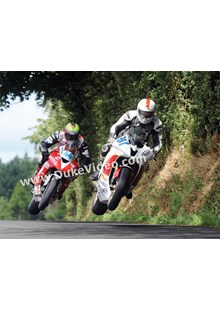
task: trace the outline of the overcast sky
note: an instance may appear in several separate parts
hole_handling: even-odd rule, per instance
[[[10,108],[1,112],[0,110],[0,157],[3,162],[7,162],[12,159],[17,155],[20,157],[23,157],[26,151],[30,157],[34,157],[34,146],[26,140],[21,139],[33,132],[28,129],[38,124],[37,118],[46,118],[46,114],[43,108],[37,106],[34,95],[30,99],[23,102],[15,101],[16,103],[11,104]]]

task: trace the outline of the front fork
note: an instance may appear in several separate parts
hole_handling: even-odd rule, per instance
[[[34,179],[35,185],[39,186],[39,185],[41,186],[44,179],[50,167],[51,166],[47,163],[49,162],[45,162],[37,173],[34,177]]]

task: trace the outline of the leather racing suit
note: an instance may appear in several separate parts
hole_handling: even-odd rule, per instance
[[[88,145],[85,141],[83,136],[79,135],[77,140],[73,141],[69,140],[67,140],[65,136],[65,133],[62,129],[61,131],[57,131],[52,134],[48,137],[46,139],[42,140],[39,146],[39,150],[41,151],[42,156],[39,161],[38,168],[33,179],[34,179],[33,185],[40,185],[42,182],[43,177],[45,176],[48,170],[48,168],[46,164],[44,164],[47,160],[49,156],[49,152],[48,149],[54,145],[57,144],[58,147],[64,145],[68,144],[71,152],[71,148],[75,149],[77,148],[79,156],[80,161],[80,165],[82,168],[85,166],[89,165],[91,163],[91,159],[89,154]],[[60,191],[60,194],[64,194],[63,193],[69,185],[77,176],[75,174],[74,179],[68,178],[67,178],[65,183]]]
[[[119,137],[125,134],[129,134],[132,138],[135,144],[141,148],[146,142],[153,150],[153,159],[161,149],[162,145],[163,125],[159,118],[155,114],[153,118],[150,123],[144,124],[140,123],[137,117],[137,110],[130,110],[122,115],[116,123],[112,126],[110,130],[110,134],[108,139],[107,144],[103,145],[100,156],[98,162],[99,166],[101,166],[107,154],[110,150],[111,146],[114,141],[116,137]],[[99,172],[98,170],[89,177],[93,181],[97,180]],[[143,170],[139,178],[140,179],[142,175],[144,171]],[[130,199],[132,196],[126,197]],[[145,172],[148,167],[147,165]]]

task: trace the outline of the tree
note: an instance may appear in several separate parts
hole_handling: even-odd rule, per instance
[[[74,120],[66,110],[64,110],[62,102],[56,102],[56,108],[53,108],[52,104],[49,101],[46,107],[45,106],[45,111],[48,115],[48,119],[38,119],[38,125],[29,129],[33,132],[28,136],[23,138],[27,140],[28,140],[35,145],[36,149],[42,139],[46,138],[54,132],[60,130],[64,128],[68,122],[70,122]]]
[[[26,71],[22,72],[16,71],[4,71],[0,73],[0,105],[4,108],[10,106],[10,99],[15,100],[18,96],[21,101],[29,98],[32,93],[36,93],[38,101],[44,99],[46,102],[51,99],[56,101],[61,100],[68,105],[70,104],[76,107],[80,102],[80,109],[85,112],[86,108],[86,101],[84,100],[87,85],[89,85],[92,72],[77,72],[47,71]]]
[[[11,160],[7,163],[2,163],[0,160],[0,196],[4,196],[5,197],[10,198],[11,195],[16,184],[19,180],[21,180],[32,177],[33,173],[36,168],[36,159],[32,159],[27,156],[27,154],[25,154],[23,158],[19,158],[18,156]]]
[[[0,220],[8,220],[13,219],[13,217],[8,208],[8,200],[4,197],[0,197]]]
[[[81,132],[88,143],[93,162],[96,162],[102,144],[106,142],[111,125],[126,111],[136,109],[138,101],[143,98],[151,97],[157,104],[157,114],[161,119],[165,126],[164,142],[166,150],[179,145],[183,145],[198,151],[201,145],[201,139],[206,138],[207,134],[211,135],[216,128],[220,128],[220,72],[187,72],[179,71],[161,72],[157,71],[143,72],[91,72],[33,71],[31,72],[0,72],[0,105],[4,108],[10,105],[10,100],[18,97],[22,100],[29,97],[33,93],[37,94],[37,98],[45,106],[49,115],[48,120],[39,120],[39,125],[29,137],[30,141],[37,145],[41,139],[55,131],[61,129],[68,121],[76,121],[81,126]],[[91,189],[88,180],[88,176],[81,176],[77,182],[78,189],[71,195],[83,206],[91,193]],[[14,183],[5,177],[1,180],[0,175],[0,183],[7,181],[12,191]],[[8,171],[14,170],[18,176],[19,172],[17,165],[12,164]],[[0,164],[0,172],[6,168]],[[23,164],[17,160],[19,167]],[[7,192],[9,197],[11,192]]]
[[[9,199],[8,209],[13,218],[13,219],[20,220],[24,220],[29,219],[29,215],[27,210],[29,202],[30,202],[31,198],[30,191],[30,187],[26,186],[21,186],[23,185],[19,182],[17,182],[12,194],[10,200]]]

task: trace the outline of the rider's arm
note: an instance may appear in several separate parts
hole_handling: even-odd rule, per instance
[[[134,111],[129,111],[127,112],[121,116],[119,120],[112,126],[110,130],[110,134],[111,136],[116,135],[116,136],[131,123],[131,113]]]
[[[41,152],[42,153],[46,153],[44,154],[48,153],[48,149],[59,141],[59,131],[58,131],[54,133],[45,139],[40,142],[39,149]]]
[[[78,149],[80,157],[80,162],[81,166],[86,166],[90,164],[91,162],[91,160],[88,148],[88,144],[83,140],[83,141],[79,149]]]
[[[130,122],[125,120],[126,121],[124,121],[121,123],[115,126],[115,135],[118,136],[118,134],[130,124]]]

